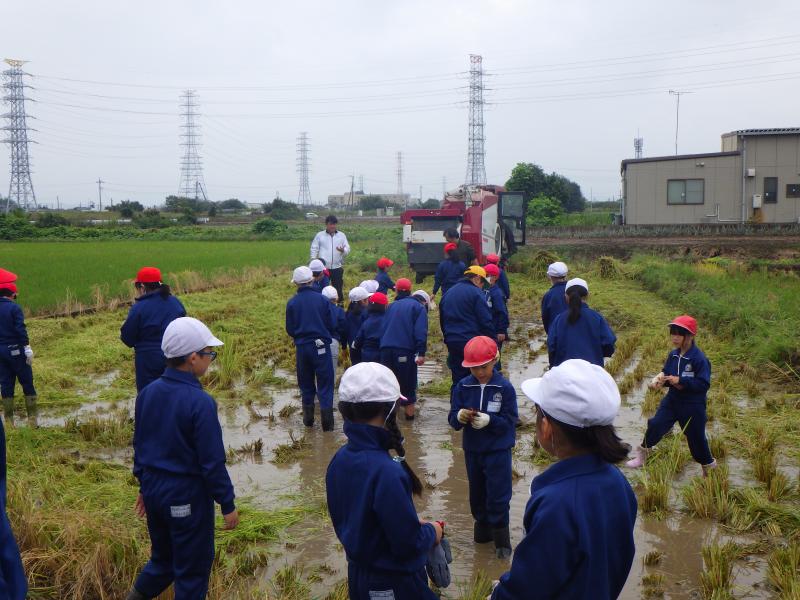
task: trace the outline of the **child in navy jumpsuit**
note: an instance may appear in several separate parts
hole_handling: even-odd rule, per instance
[[[421,495],[422,483],[407,463],[401,435],[394,417],[394,408],[398,399],[402,398],[397,380],[388,368],[378,363],[363,362],[348,369],[342,377],[339,389],[339,409],[344,419],[344,432],[348,439],[347,444],[338,450],[329,464],[326,475],[327,504],[335,532],[345,551],[348,564],[348,587],[350,600],[433,600],[437,598],[428,585],[425,567],[429,551],[441,540],[443,523],[424,522],[419,519],[412,500],[412,494]],[[394,458],[388,453],[391,449],[397,454]]]
[[[19,550],[8,520],[6,510],[6,493],[7,489],[6,474],[6,446],[5,433],[2,421],[0,421],[0,598],[10,600],[25,600],[27,593],[27,580],[24,572]]]
[[[378,270],[374,279],[377,281],[379,285],[377,291],[383,294],[388,294],[389,290],[395,291],[395,284],[388,274],[388,269],[394,264],[392,260],[383,256],[377,262]]]
[[[497,265],[490,263],[485,268],[490,286],[487,295],[487,300],[492,316],[492,320],[498,347],[498,352],[501,356],[503,343],[507,340],[508,336],[509,320],[509,315],[505,299],[504,292],[499,283],[502,271]],[[501,361],[499,357],[496,366],[497,370],[502,370]]]
[[[340,350],[346,342],[347,336],[347,325],[345,311],[338,304],[338,293],[335,287],[329,285],[324,288],[321,293],[325,298],[329,300],[329,306],[333,327],[331,345],[331,357],[335,375],[337,369]]]
[[[427,345],[428,324],[427,305],[422,297],[410,295],[411,281],[403,277],[397,281],[397,299],[388,307],[384,318],[383,333],[380,339],[380,362],[391,369],[399,381],[401,393],[406,398],[399,403],[404,407],[406,420],[414,420],[418,376],[417,367],[424,364]]]
[[[288,302],[286,308],[286,332],[295,340],[297,380],[301,393],[304,426],[312,427],[314,423],[314,401],[315,395],[319,398],[322,427],[323,431],[333,431],[333,411],[334,369],[330,352],[331,341],[335,330],[329,301],[312,289],[313,275],[308,267],[302,266],[295,269],[292,280],[297,287],[297,292]]]
[[[541,303],[541,318],[546,335],[551,324],[556,316],[564,312],[568,309],[565,290],[567,281],[566,278],[568,271],[567,265],[562,262],[556,262],[549,265],[547,275],[551,282],[551,288],[543,295]]]
[[[582,279],[576,278],[569,281],[566,286],[566,292],[568,299],[568,310],[556,316],[548,331],[547,342],[551,368],[569,359],[582,359],[600,366],[604,366],[604,358],[614,355],[616,337],[601,314],[589,308],[584,299],[588,294],[588,284]]]
[[[16,302],[17,288],[13,282],[0,283],[0,395],[2,399],[5,419],[9,425],[13,425],[14,413],[14,394],[16,381],[19,381],[23,391],[29,423],[35,426],[37,410],[36,406],[37,394],[34,386],[32,368],[33,352],[31,348],[22,310]]]
[[[151,558],[137,578],[127,600],[154,599],[174,581],[174,600],[197,600],[205,598],[214,555],[214,502],[220,505],[227,530],[237,526],[239,518],[234,503],[234,490],[226,468],[226,454],[214,399],[204,391],[198,378],[204,374],[217,354],[212,348],[223,345],[201,321],[183,316],[170,323],[163,336],[162,348],[168,362],[164,374],[141,391],[136,399],[134,434],[134,474],[140,484],[140,492],[136,502],[136,513],[146,517],[152,547]]]
[[[491,596],[491,600],[615,600],[622,590],[631,568],[635,552],[633,533],[637,510],[637,501],[630,484],[615,465],[626,458],[629,447],[621,443],[612,425],[620,404],[620,395],[614,380],[603,368],[578,359],[571,359],[550,370],[542,378],[524,381],[521,388],[536,406],[536,437],[542,448],[558,460],[531,482],[531,495],[525,510],[523,521],[525,536],[515,549],[510,570],[501,576]]]
[[[138,392],[161,375],[165,368],[165,358],[161,350],[162,337],[166,328],[174,319],[186,316],[186,311],[180,301],[171,294],[169,286],[162,283],[160,270],[153,267],[144,267],[137,272],[136,289],[139,294],[130,310],[120,330],[120,338],[126,346],[134,348],[135,352],[136,387]]]
[[[504,299],[507,302],[510,298],[510,286],[507,274],[505,268],[506,259],[492,253],[486,256],[487,265],[492,264],[496,265],[499,270],[499,275],[497,280],[497,284],[503,293]]]
[[[353,346],[361,352],[361,360],[364,362],[380,362],[380,341],[384,331],[385,315],[388,303],[388,299],[384,293],[376,292],[369,296],[368,312],[365,320],[356,336]]]
[[[445,259],[438,264],[434,277],[434,284],[431,296],[434,298],[441,287],[442,296],[456,283],[461,279],[466,268],[463,262],[459,259],[458,254],[457,245],[453,243],[446,243],[444,249]]]
[[[491,338],[480,336],[470,339],[465,347],[463,366],[470,369],[471,375],[461,380],[453,389],[448,420],[453,430],[463,430],[462,442],[469,484],[470,507],[474,520],[474,539],[477,544],[494,541],[498,558],[506,558],[511,555],[509,524],[509,507],[512,494],[512,450],[514,446],[518,413],[515,389],[512,384],[494,369],[498,354],[497,346]]]
[[[346,343],[349,349],[351,365],[358,364],[361,360],[361,351],[354,346],[355,339],[367,315],[367,310],[369,294],[364,288],[358,286],[350,290],[349,295],[350,304],[348,306],[345,317],[346,318],[347,336]]]
[[[326,287],[330,285],[330,278],[324,262],[322,259],[314,259],[308,264],[313,274],[313,282],[311,286],[314,291],[321,292]]]
[[[707,392],[710,386],[711,366],[705,355],[694,343],[697,327],[696,319],[687,315],[681,315],[669,324],[672,344],[676,348],[668,354],[662,371],[649,383],[652,389],[668,388],[668,392],[662,400],[655,415],[649,421],[642,445],[636,449],[636,457],[628,462],[627,466],[635,468],[643,466],[648,453],[677,422],[684,432],[692,457],[701,465],[704,477],[710,469],[716,468],[716,462],[711,454],[705,433]]]

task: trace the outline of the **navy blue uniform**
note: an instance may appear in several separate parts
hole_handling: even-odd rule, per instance
[[[553,284],[551,288],[544,294],[541,303],[541,313],[542,323],[544,327],[545,333],[549,333],[549,328],[555,317],[568,309],[568,305],[565,294],[566,281]]]
[[[412,296],[405,296],[395,301],[387,308],[382,335],[380,341],[380,362],[391,369],[400,383],[401,394],[408,399],[400,402],[404,405],[415,403],[418,378],[416,356],[424,357],[426,353],[428,322],[427,310],[417,298]]]
[[[321,293],[324,288],[330,285],[330,279],[327,275],[323,274],[319,279],[314,279],[311,284],[311,287],[313,290]]]
[[[523,522],[526,535],[515,550],[510,571],[501,576],[499,584],[492,593],[491,600],[615,600],[622,590],[630,570],[635,552],[633,529],[637,511],[636,497],[620,470],[592,453],[561,460],[533,479]]]
[[[297,382],[301,392],[301,397],[303,405],[313,405],[315,394],[319,399],[321,409],[329,409],[333,408],[334,370],[330,352],[330,345],[334,329],[330,308],[331,302],[308,286],[298,288],[297,292],[288,302],[286,308],[286,331],[294,340],[296,351]]]
[[[152,548],[151,558],[135,582],[135,588],[147,597],[156,597],[174,581],[175,600],[204,599],[214,556],[214,501],[220,505],[224,515],[234,511],[234,490],[225,465],[226,455],[215,402],[192,373],[167,368],[161,377],[149,385],[137,396],[135,409],[134,450],[134,474],[139,481],[145,507]]]
[[[457,431],[463,429],[462,445],[464,452],[469,485],[470,508],[474,519],[480,523],[487,523],[496,529],[509,526],[509,505],[512,494],[512,458],[511,449],[515,444],[515,429],[518,416],[516,393],[512,384],[496,371],[489,382],[483,386],[471,375],[460,381],[455,387],[451,395],[451,407],[448,417],[449,424]],[[456,419],[460,409],[473,409],[490,415],[490,423],[480,430],[461,423]]]
[[[505,269],[499,267],[500,269],[500,274],[497,281],[496,285],[499,286],[503,293],[504,299],[507,301],[510,297],[510,286],[508,278]]]
[[[435,296],[441,287],[443,296],[456,282],[463,278],[463,274],[466,269],[466,267],[462,261],[458,260],[445,259],[438,264],[434,277],[434,285],[431,296]]]
[[[582,359],[599,366],[604,366],[604,357],[609,357],[614,354],[616,337],[601,314],[591,309],[584,303],[581,309],[581,316],[573,325],[568,322],[568,312],[564,312],[556,316],[548,332],[547,342],[550,359],[550,366],[554,367],[569,359]]]
[[[24,349],[30,343],[21,307],[8,297],[0,297],[0,397],[5,398],[13,398],[15,385],[18,379],[25,396],[36,396],[36,392],[33,382],[33,375],[31,366],[27,364]]]
[[[6,472],[6,443],[3,424],[0,420],[0,597],[4,600],[24,600],[27,595],[27,582],[17,544],[10,526],[6,512],[6,493],[7,489]]]
[[[510,324],[509,315],[505,301],[504,293],[497,283],[489,288],[487,300],[492,316],[492,323],[496,335],[501,334],[508,336],[508,329]],[[497,341],[498,352],[502,352],[502,348],[503,342]],[[496,368],[502,371],[502,366],[499,359]]]
[[[469,280],[464,278],[453,286],[441,300],[439,305],[440,321],[445,343],[448,349],[448,367],[450,368],[453,386],[469,374],[469,369],[462,367],[464,346],[472,338],[479,335],[483,335],[494,339],[495,335],[491,314],[484,293]]]
[[[335,453],[326,472],[327,503],[333,526],[347,556],[349,597],[353,600],[373,600],[377,598],[400,600],[436,600],[436,595],[429,589],[424,568],[429,550],[435,545],[436,532],[432,524],[421,525],[412,500],[411,480],[401,465],[393,460],[387,451],[390,444],[390,433],[383,428],[346,421],[343,428],[349,442]]]
[[[347,339],[347,324],[345,312],[340,306],[328,300],[332,324],[333,326],[332,337],[340,342],[340,344],[345,344]]]
[[[361,352],[361,362],[380,362],[380,341],[383,334],[385,319],[385,312],[368,312],[367,316],[358,332],[354,341],[354,347]]]
[[[186,312],[180,301],[171,295],[165,297],[157,290],[138,297],[129,311],[128,315],[120,330],[120,338],[125,345],[135,349],[135,364],[137,393],[147,385],[162,375],[166,366],[166,360],[160,348],[164,332],[169,324],[177,318],[186,316]]]
[[[366,308],[356,303],[351,303],[346,313],[347,335],[347,344],[349,348],[351,363],[353,365],[358,364],[361,360],[361,350],[354,347],[354,342],[359,331],[367,315]]]
[[[385,270],[379,269],[374,278],[379,284],[377,291],[384,294],[387,294],[389,290],[394,290],[395,284]]]
[[[644,444],[648,448],[657,444],[664,435],[672,429],[676,420],[684,432],[693,458],[702,465],[707,465],[713,462],[706,436],[705,427],[707,418],[706,413],[706,396],[710,386],[711,366],[703,352],[694,344],[683,357],[678,349],[671,351],[668,355],[663,368],[663,373],[668,376],[678,376],[682,391],[668,384],[669,391],[662,400],[656,413],[649,421]]]

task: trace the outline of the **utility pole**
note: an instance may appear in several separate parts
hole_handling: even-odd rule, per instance
[[[98,187],[99,211],[102,212],[103,208],[102,207],[102,183],[105,183],[99,177],[97,181]]]
[[[351,174],[351,179],[350,198],[349,205],[352,207],[354,204],[354,175]]]
[[[679,122],[679,118],[680,96],[684,94],[689,94],[693,92],[687,91],[683,91],[669,90],[669,94],[676,96],[676,117],[675,140],[675,155],[678,156],[678,142]]]

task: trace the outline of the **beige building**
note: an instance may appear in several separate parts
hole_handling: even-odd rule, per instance
[[[687,224],[755,221],[769,223],[800,223],[800,128],[738,130],[722,135],[721,152],[622,160],[621,168],[623,195],[623,216],[625,224]]]

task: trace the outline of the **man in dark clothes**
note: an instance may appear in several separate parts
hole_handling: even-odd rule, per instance
[[[443,233],[448,243],[453,243],[457,245],[456,253],[459,259],[468,267],[472,265],[477,265],[475,251],[472,245],[468,242],[460,238],[460,235],[457,229],[453,228],[447,228]]]

